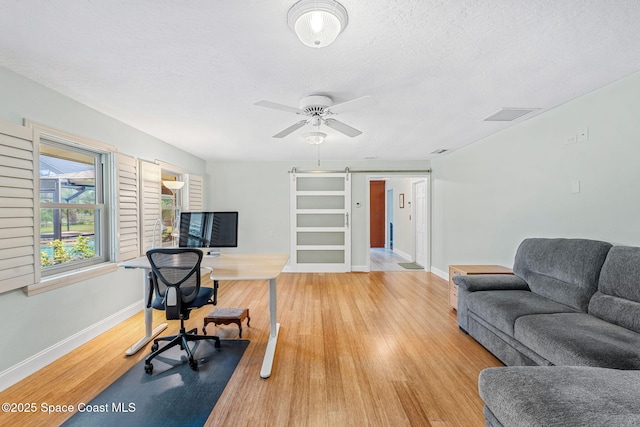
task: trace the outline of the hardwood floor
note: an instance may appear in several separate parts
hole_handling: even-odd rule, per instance
[[[210,426],[483,426],[482,403],[477,391],[477,378],[481,369],[502,364],[456,326],[455,313],[447,307],[447,283],[431,273],[404,271],[339,274],[326,273],[303,274],[283,273],[278,280],[278,314],[281,327],[272,376],[264,381],[259,375],[269,330],[267,284],[259,282],[220,282],[219,303],[221,307],[249,307],[251,312],[251,327],[243,329],[243,337],[252,341],[206,423]],[[143,333],[143,317],[140,313],[1,393],[1,402],[71,405],[87,402],[146,355],[149,346],[133,356],[126,357],[123,351]],[[38,411],[34,413],[12,414],[0,413],[0,425],[58,425],[72,415],[68,413],[46,414]],[[214,327],[209,324],[208,333],[230,338],[238,336],[236,325]],[[206,307],[193,312],[187,326],[202,328],[203,318],[212,308]],[[154,325],[164,321],[162,312],[154,312]],[[171,322],[165,334],[177,331],[177,322]]]

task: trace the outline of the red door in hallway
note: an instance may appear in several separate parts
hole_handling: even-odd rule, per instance
[[[385,185],[385,181],[370,181],[370,248],[385,248],[385,202],[386,196]]]

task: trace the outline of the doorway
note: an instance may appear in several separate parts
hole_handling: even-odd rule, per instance
[[[369,186],[367,220],[371,221],[367,228],[370,234],[369,239],[369,247],[370,255],[368,261],[369,271],[408,271],[398,265],[399,262],[414,262],[424,267],[425,271],[430,271],[429,188],[429,176],[406,176],[395,174],[390,174],[386,176],[368,176]],[[379,239],[380,225],[375,225],[376,229],[372,231],[373,223],[384,215],[385,239],[383,246]],[[384,184],[384,204],[380,202],[376,192],[380,192],[380,187]]]
[[[386,245],[386,223],[385,219],[386,215],[386,184],[384,180],[372,180],[369,187],[370,195],[370,204],[371,208],[369,213],[370,217],[370,248],[384,248]]]

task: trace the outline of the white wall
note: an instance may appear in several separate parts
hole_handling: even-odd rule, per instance
[[[294,166],[299,170],[344,170],[346,166],[353,170],[425,170],[430,168],[428,161],[412,162],[377,162],[373,161],[351,162],[323,162],[319,168],[312,160],[298,162],[208,162],[207,167],[208,183],[207,210],[239,210],[239,247],[235,249],[226,249],[230,253],[289,253],[290,248],[289,231],[289,172]],[[369,190],[366,173],[352,173],[352,266],[357,270],[367,265],[369,256],[366,201]]]
[[[97,323],[142,299],[141,273],[137,271],[119,271],[28,298],[21,289],[0,294],[0,312],[4,321],[0,332],[0,373],[5,370],[49,348]],[[64,131],[86,137],[116,146],[122,153],[149,160],[159,159],[184,168],[195,174],[205,175],[205,161],[137,130],[125,124],[76,102],[45,87],[0,67],[0,118],[6,121],[22,124],[24,118]],[[141,337],[144,329],[141,323]]]
[[[518,124],[486,139],[432,161],[433,267],[446,272],[449,264],[495,263],[511,267],[518,244],[526,237],[578,237],[604,240],[615,244],[640,245],[640,72]],[[589,141],[566,145],[567,138],[588,127]],[[571,187],[573,181],[580,181],[580,193],[572,194]]]

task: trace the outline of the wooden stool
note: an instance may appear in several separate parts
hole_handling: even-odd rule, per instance
[[[216,308],[204,318],[203,332],[206,336],[206,325],[213,322],[216,326],[221,324],[228,325],[233,323],[238,325],[239,329],[239,338],[242,338],[242,322],[246,317],[248,328],[250,325],[249,308]]]

